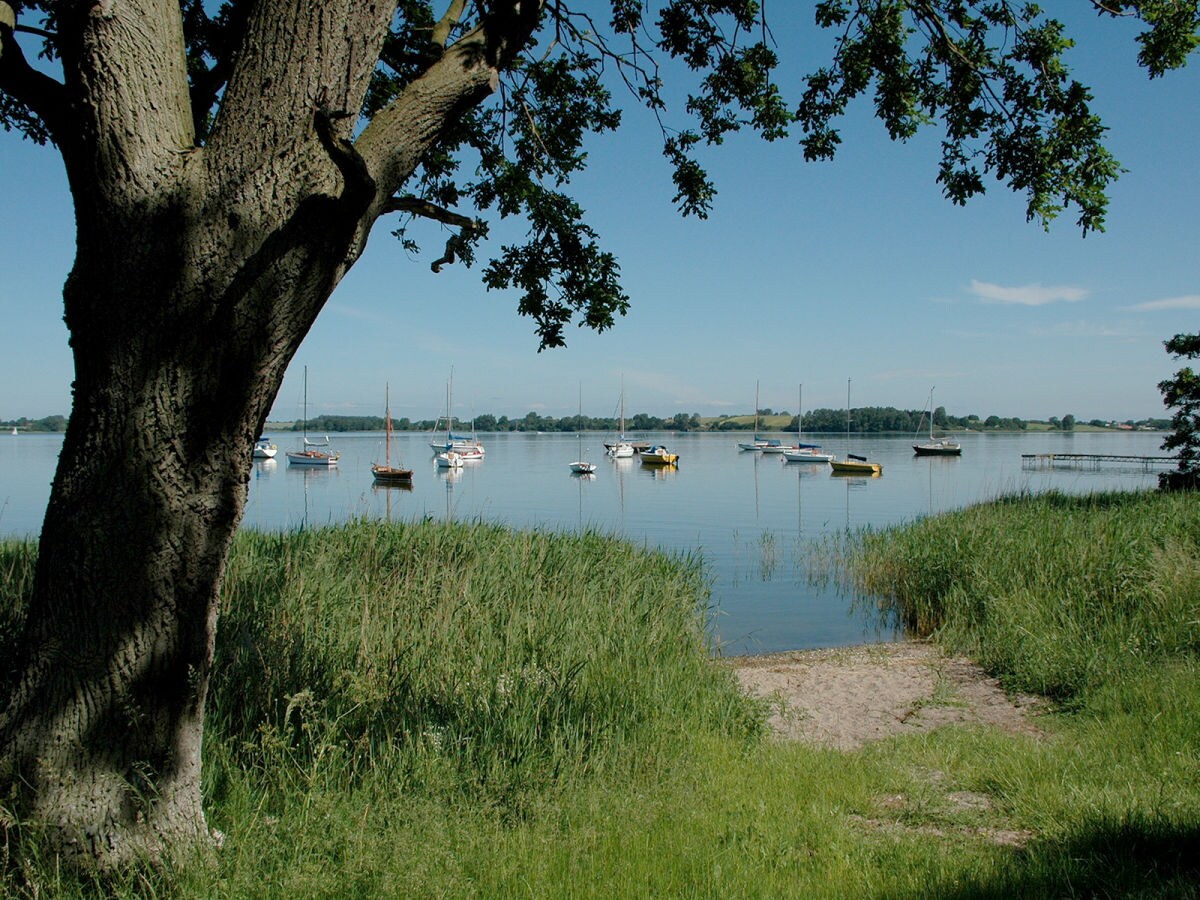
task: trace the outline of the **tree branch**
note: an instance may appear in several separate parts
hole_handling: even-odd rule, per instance
[[[411,195],[391,197],[385,204],[381,214],[401,212],[437,221],[443,224],[464,228],[476,225],[476,220],[437,205],[425,199]]]
[[[446,124],[477,104],[497,89],[501,70],[512,63],[529,41],[540,20],[542,9],[541,2],[510,0],[495,5],[484,22],[447,47],[445,53],[412,82],[386,107],[378,112],[355,143],[385,196],[395,193],[413,173]],[[442,23],[455,8],[453,2]]]
[[[213,166],[226,177],[236,179],[258,165],[257,147],[296,148],[313,140],[313,109],[358,111],[385,39],[396,4],[387,0],[340,0],[316,4],[308,0],[276,0],[248,3],[245,25],[231,51],[232,68],[222,96],[218,119],[208,143]],[[308,194],[325,177],[321,172],[295,179],[297,193]],[[338,119],[338,129],[345,138],[351,133],[350,123]]]
[[[67,99],[63,85],[29,65],[19,44],[13,36],[16,30],[33,33],[37,30],[17,25],[15,9],[8,3],[0,1],[0,90],[23,104],[44,124],[52,141],[59,146],[70,134],[66,127]]]
[[[451,236],[446,242],[443,256],[431,264],[431,269],[436,275],[444,265],[453,264],[464,251],[469,251],[471,244],[487,232],[486,223],[454,212],[422,198],[410,195],[390,197],[384,206],[383,213],[402,212],[428,219],[461,229],[459,233]],[[468,254],[468,265],[471,258]]]
[[[342,199],[348,206],[352,218],[357,219],[367,210],[376,195],[376,185],[365,162],[350,141],[339,137],[335,132],[335,121],[350,118],[351,114],[345,111],[333,112],[320,108],[314,113],[314,126],[319,140],[342,175],[344,183]]]
[[[465,0],[452,0],[441,19],[435,24],[430,42],[444,49],[447,44],[452,29],[461,20],[465,5]]]

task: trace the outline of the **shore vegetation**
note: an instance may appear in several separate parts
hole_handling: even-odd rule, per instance
[[[34,828],[0,810],[0,892],[15,896],[573,896],[987,897],[1065,895],[1193,895],[1200,873],[1200,665],[1200,512],[1188,495],[1149,494],[1010,498],[890,529],[857,533],[831,552],[849,581],[883,600],[882,612],[980,659],[1010,687],[1049,698],[1035,736],[960,725],[843,752],[769,738],[764,704],[744,696],[704,635],[709,593],[701,558],[664,555],[606,535],[520,532],[484,523],[354,524],[282,534],[240,533],[230,558],[205,737],[204,799],[210,825],[223,835],[222,850],[189,861],[136,865],[97,877],[70,871],[40,851]],[[0,544],[0,659],[10,660],[34,574],[35,543]]]

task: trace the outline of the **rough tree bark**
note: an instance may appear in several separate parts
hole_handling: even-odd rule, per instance
[[[0,18],[0,87],[33,100],[65,160],[76,211],[79,250],[63,294],[76,370],[73,408],[42,532],[35,588],[10,695],[0,714],[0,801],[47,827],[66,853],[107,865],[202,846],[209,838],[200,799],[201,738],[224,561],[245,502],[252,439],[259,433],[290,360],[331,292],[363,250],[370,227],[435,138],[459,113],[492,92],[506,50],[528,39],[535,17],[514,8],[452,46],[351,144],[350,131],[395,8],[379,0],[254,3],[211,140],[196,147],[178,0],[106,2],[62,5],[58,24],[65,80],[60,87],[27,70],[7,24]]]

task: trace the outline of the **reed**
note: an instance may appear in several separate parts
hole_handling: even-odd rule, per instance
[[[363,521],[337,528],[284,535],[242,534],[230,560],[209,710],[209,727],[236,740],[231,762],[307,782],[333,772],[352,781],[367,771],[384,772],[407,788],[471,790],[514,815],[544,786],[603,764],[603,753],[646,731],[662,737],[696,728],[747,737],[759,728],[753,708],[742,700],[728,675],[712,668],[704,628],[707,583],[698,558],[665,556],[595,532],[564,534],[517,532],[494,525],[423,522],[406,526]]]
[[[1134,666],[1200,650],[1200,506],[1192,495],[1143,492],[1070,496],[1058,493],[1015,496],[899,526],[854,534],[833,554],[850,584],[880,600],[881,610],[915,634],[929,635],[975,656],[1014,687],[1065,700],[1092,689]]]
[[[1076,611],[1045,642],[1043,670],[1071,669],[1053,656],[1075,657],[1087,621],[1098,620],[1090,680],[1073,681],[1075,703],[1039,720],[1040,736],[1012,735],[986,728],[952,728],[888,741],[852,754],[757,739],[760,711],[739,694],[703,637],[706,580],[698,559],[663,556],[599,534],[518,533],[485,524],[354,525],[285,535],[240,534],[230,560],[205,748],[205,809],[227,839],[218,858],[172,868],[140,867],[99,881],[39,857],[36,841],[11,842],[22,829],[0,810],[0,893],[29,897],[354,896],[801,896],[806,897],[1195,896],[1200,804],[1194,749],[1200,745],[1200,663],[1194,654],[1196,515],[1173,501],[1115,495],[1088,500],[1020,498],[858,538],[854,570],[924,599],[927,585],[941,591],[914,615],[937,632],[996,653],[1002,636],[1049,614],[998,598],[1005,566],[1025,597],[1050,589],[1034,575],[1045,568],[1071,590],[1047,601]],[[0,624],[15,626],[32,582],[33,545],[0,545]],[[1062,540],[1061,558],[1031,552],[1034,534]],[[1068,563],[1090,536],[1100,547],[1077,563],[1097,567],[1089,578]],[[1020,554],[992,564],[992,553]]]

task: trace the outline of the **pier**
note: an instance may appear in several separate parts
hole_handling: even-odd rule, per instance
[[[1145,456],[1067,453],[1045,453],[1041,454],[1022,454],[1022,468],[1035,470],[1060,468],[1069,469],[1097,469],[1115,466],[1149,472],[1161,468],[1172,467],[1178,463],[1178,457],[1170,456]]]

